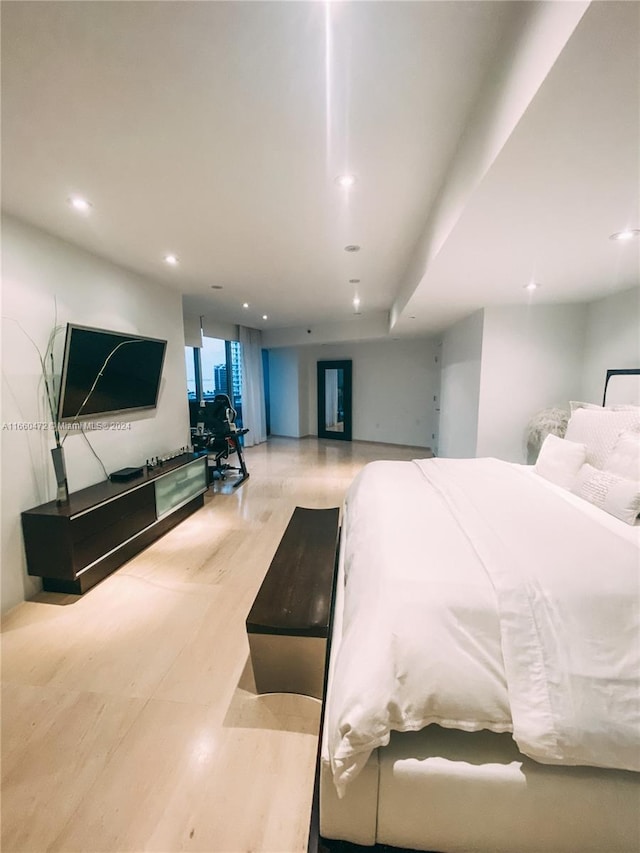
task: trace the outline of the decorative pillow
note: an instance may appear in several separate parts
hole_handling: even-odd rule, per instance
[[[598,507],[628,524],[634,524],[640,511],[640,483],[620,477],[610,472],[596,469],[588,464],[584,464],[580,470],[571,491]]]
[[[640,407],[618,410],[582,407],[575,409],[570,419],[565,436],[566,440],[587,444],[587,462],[597,468],[603,468],[607,457],[613,448],[620,433],[627,430],[640,430]]]
[[[565,440],[550,433],[544,440],[534,469],[539,475],[553,483],[567,489],[571,488],[579,471],[586,461],[587,448],[585,444]]]
[[[586,402],[576,401],[570,401],[570,411],[572,415],[576,410],[581,408],[594,409],[603,409],[603,407],[596,404]]]
[[[640,406],[633,404],[616,404],[604,407],[598,404],[578,401],[570,401],[570,410],[572,414],[578,409],[581,408],[594,409],[602,411],[640,411]]]
[[[628,479],[640,481],[640,432],[632,431],[625,431],[619,435],[611,451],[605,460],[604,469],[609,472]]]

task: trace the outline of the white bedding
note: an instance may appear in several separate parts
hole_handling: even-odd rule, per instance
[[[359,772],[373,749],[388,743],[390,731],[414,731],[434,722],[452,729],[514,731],[519,748],[539,761],[638,769],[639,683],[638,532],[611,518],[602,524],[576,500],[567,500],[526,469],[493,460],[435,460],[406,463],[372,463],[356,478],[347,498],[345,613],[343,637],[333,673],[331,699],[327,709],[330,757],[338,792]]]

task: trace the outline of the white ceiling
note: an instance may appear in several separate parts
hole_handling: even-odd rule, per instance
[[[527,301],[523,286],[533,276],[542,283],[535,301],[586,300],[639,284],[639,243],[622,246],[606,239],[613,231],[639,226],[640,86],[640,3],[593,2],[580,21],[586,3],[458,2],[90,2],[14,2],[2,1],[2,202],[5,210],[69,241],[180,290],[193,312],[264,329],[344,320],[353,314],[351,300],[357,290],[363,315],[393,310],[393,335],[432,332],[482,306]],[[86,196],[94,204],[90,216],[79,216],[66,203],[73,192]],[[356,187],[346,192],[335,184],[334,177],[346,171],[357,175]],[[180,266],[169,269],[161,259],[170,250],[180,257]],[[344,253],[345,244],[362,245],[358,254]],[[501,132],[487,135],[488,115]],[[559,14],[575,18],[571,24],[556,23]],[[505,104],[517,104],[504,123]]]

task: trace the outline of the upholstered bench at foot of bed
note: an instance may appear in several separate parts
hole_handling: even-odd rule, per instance
[[[252,666],[258,693],[290,692],[323,699],[327,647],[336,564],[338,533],[339,509],[309,509],[296,507],[246,621]]]

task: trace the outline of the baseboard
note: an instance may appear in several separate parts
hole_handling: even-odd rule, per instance
[[[422,458],[429,458],[435,456],[434,452],[430,446],[425,446],[413,444],[388,442],[386,441],[371,439],[353,439],[348,443],[355,444],[378,444],[391,447],[404,448],[414,448],[417,450],[424,451],[426,455]],[[282,435],[272,433],[268,436],[267,440],[271,438],[300,440],[313,439],[324,441],[329,441],[332,439],[319,439],[316,434],[308,434],[301,436]]]

